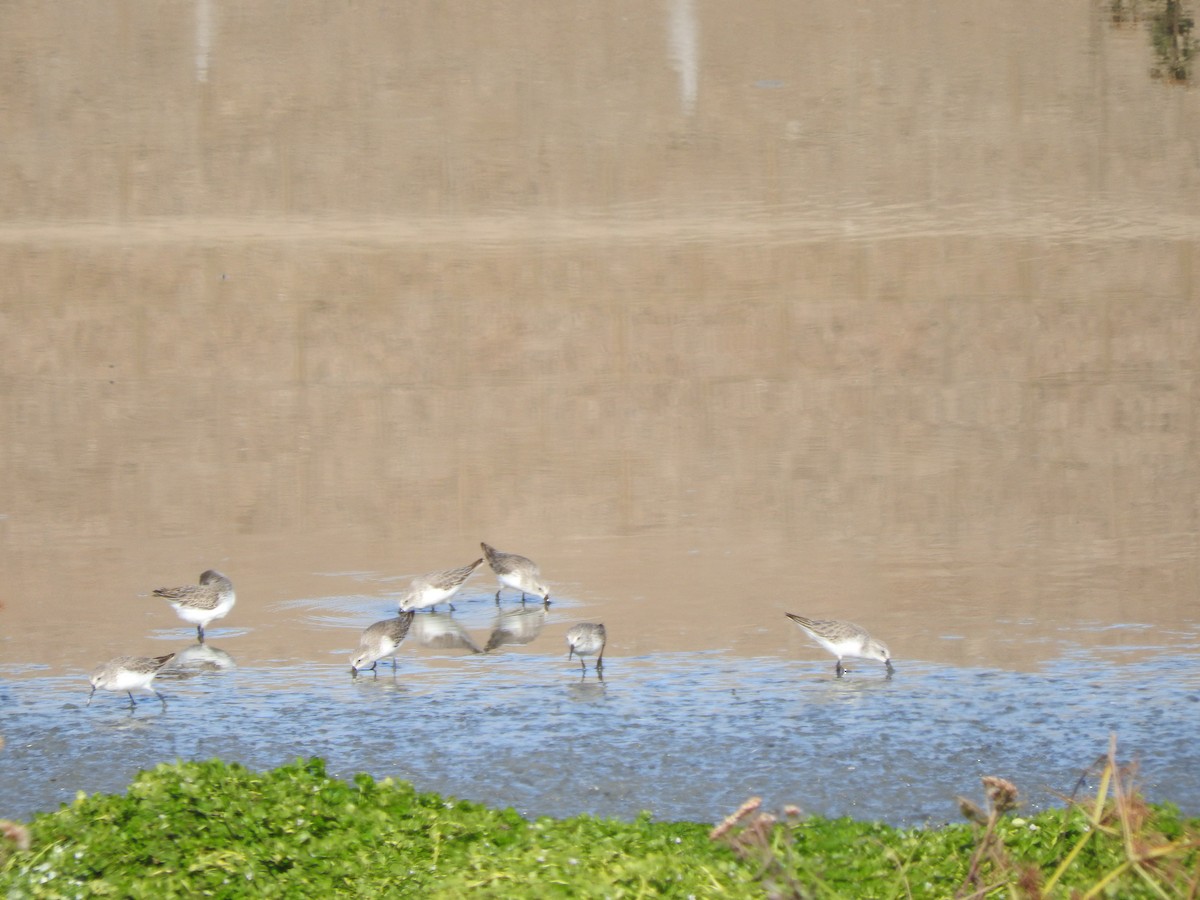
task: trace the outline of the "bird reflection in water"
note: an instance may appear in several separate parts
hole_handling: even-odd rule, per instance
[[[494,650],[504,645],[523,645],[531,643],[540,633],[545,623],[546,611],[544,606],[540,605],[506,609],[498,614],[485,647],[485,652]]]
[[[205,643],[195,643],[178,652],[175,658],[173,669],[178,674],[194,674],[206,671],[215,671],[235,668],[236,664],[233,658],[225,651]]]
[[[482,652],[455,618],[449,613],[430,612],[414,617],[410,629],[410,637],[422,646],[441,650],[465,649],[475,654]]]
[[[602,669],[594,670],[595,678],[590,677],[586,671],[582,672],[579,679],[570,683],[567,687],[568,699],[577,702],[593,702],[605,700],[607,687],[605,683]]]

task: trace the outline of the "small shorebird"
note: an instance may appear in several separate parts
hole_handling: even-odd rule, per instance
[[[545,605],[549,606],[549,591],[542,583],[539,568],[532,560],[519,555],[499,551],[484,543],[480,543],[490,566],[499,579],[500,587],[496,593],[496,601],[498,605],[501,592],[505,586],[521,591],[523,603],[527,592],[541,596]]]
[[[603,654],[606,643],[606,630],[604,624],[594,623],[580,623],[570,628],[566,634],[566,641],[569,647],[568,660],[574,655],[579,657],[582,670],[586,672],[586,665],[583,659],[585,655],[598,655],[595,667],[598,673],[603,667]]]
[[[87,703],[89,705],[97,689],[128,693],[132,709],[136,704],[131,690],[136,689],[154,693],[160,700],[165,710],[167,701],[151,684],[156,674],[176,656],[172,653],[153,658],[126,656],[117,657],[98,667],[91,673],[90,680],[92,687]]]
[[[837,620],[815,620],[786,612],[788,617],[798,624],[806,633],[837,658],[835,670],[839,678],[844,673],[843,658],[859,658],[883,661],[890,676],[894,671],[889,650],[882,642],[874,638],[864,629],[853,623]]]
[[[483,562],[481,558],[468,565],[419,576],[412,581],[409,590],[399,601],[399,611],[403,612],[427,608],[434,611],[437,604],[444,601],[449,602],[471,575]],[[454,609],[453,603],[449,603],[450,609]]]
[[[356,675],[369,664],[372,671],[376,670],[378,660],[391,656],[394,671],[396,667],[396,653],[408,633],[414,617],[414,612],[408,611],[396,617],[376,622],[366,628],[360,637],[359,652],[351,661],[352,675]]]
[[[154,595],[168,600],[182,620],[196,625],[199,642],[204,643],[204,628],[212,621],[228,614],[235,604],[236,598],[234,587],[229,578],[214,570],[207,570],[199,577],[199,584],[168,588],[158,588],[153,591]]]

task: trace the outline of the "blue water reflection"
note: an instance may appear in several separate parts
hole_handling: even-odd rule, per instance
[[[976,795],[980,775],[1002,775],[1017,784],[1029,808],[1057,803],[1117,731],[1122,758],[1137,757],[1148,796],[1172,800],[1193,813],[1200,810],[1200,749],[1194,739],[1200,699],[1193,660],[1172,653],[1136,666],[1116,666],[1095,655],[1068,655],[1039,673],[1016,673],[905,662],[891,681],[866,668],[836,680],[826,665],[782,659],[736,659],[714,654],[612,659],[601,682],[548,655],[474,654],[454,658],[401,655],[399,672],[353,680],[340,664],[190,671],[187,677],[163,675],[157,683],[170,702],[164,714],[156,703],[85,706],[86,682],[62,677],[11,680],[4,690],[6,748],[0,754],[0,813],[20,817],[71,799],[76,791],[122,791],[137,770],[167,760],[221,757],[258,769],[278,765],[298,756],[319,755],[343,778],[360,771],[410,780],[420,787],[535,814],[632,817],[644,809],[663,819],[717,820],[754,793],[775,804],[798,803],[806,812],[913,823],[953,821],[956,794]]]

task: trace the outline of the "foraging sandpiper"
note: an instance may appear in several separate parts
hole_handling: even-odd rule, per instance
[[[468,565],[419,576],[412,581],[409,590],[399,601],[399,611],[403,612],[427,608],[434,611],[437,604],[444,601],[449,602],[475,570],[484,561],[480,558]],[[453,603],[449,603],[450,609],[454,609]]]
[[[545,605],[549,605],[549,592],[542,582],[538,566],[531,560],[520,555],[499,551],[484,543],[480,543],[490,566],[497,576],[501,586],[496,593],[496,601],[499,605],[500,594],[505,586],[521,591],[523,603],[526,593],[540,595]]]
[[[785,613],[823,647],[838,658],[835,669],[839,678],[844,672],[843,658],[861,658],[881,661],[885,664],[889,677],[894,671],[889,650],[882,642],[874,638],[864,629],[853,623],[837,620],[816,620],[793,614]]]
[[[123,656],[117,657],[98,667],[91,673],[90,680],[92,687],[87,703],[89,705],[97,689],[129,693],[131,710],[136,704],[131,690],[137,689],[155,694],[166,709],[166,699],[151,684],[156,674],[176,656],[173,652],[162,656],[151,658],[145,657]]]
[[[396,667],[396,653],[409,631],[414,615],[411,610],[396,617],[376,622],[366,628],[360,637],[359,652],[351,661],[352,672],[355,676],[369,664],[372,671],[376,670],[378,660],[391,656],[394,671]]]

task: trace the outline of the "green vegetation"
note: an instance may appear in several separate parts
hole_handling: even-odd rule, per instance
[[[646,817],[629,824],[584,817],[563,821],[527,821],[511,810],[498,811],[413,790],[411,785],[359,776],[350,784],[327,777],[321,760],[309,760],[261,774],[218,761],[164,765],[136,777],[125,796],[93,795],[31,822],[32,850],[13,854],[0,872],[0,891],[10,897],[119,896],[160,898],[169,896],[268,897],[392,896],[449,897],[472,891],[482,896],[573,893],[583,896],[685,896],[689,893],[751,896],[751,873],[726,850],[714,851],[703,825],[651,823]]]
[[[1200,888],[1200,821],[1182,819],[1173,808],[1146,806],[1133,791],[1130,771],[1118,768],[1111,751],[1098,772],[1099,791],[1088,803],[1023,818],[1013,815],[1016,789],[1001,779],[985,779],[987,810],[961,801],[970,823],[938,829],[898,829],[874,823],[803,818],[794,807],[772,816],[752,800],[714,829],[692,823],[622,822],[588,817],[528,822],[516,813],[414,791],[411,785],[359,776],[350,784],[327,777],[321,760],[301,761],[261,775],[220,761],[164,765],[138,776],[124,796],[94,795],[34,819],[21,847],[19,824],[0,831],[0,891],[10,898],[96,896],[149,897],[393,897],[522,896],[635,897],[1196,897]]]

